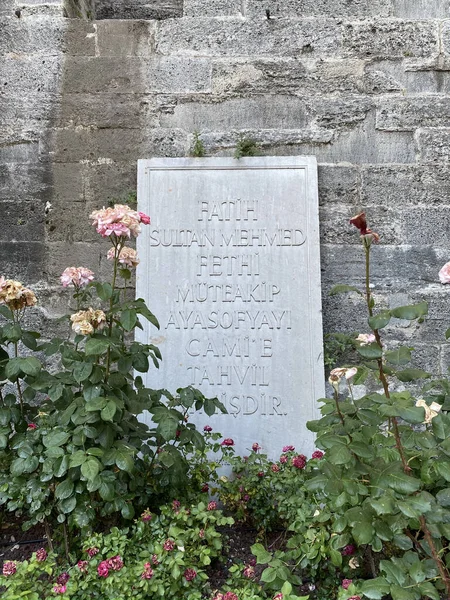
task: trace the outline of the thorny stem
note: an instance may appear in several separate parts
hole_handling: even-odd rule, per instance
[[[431,551],[432,557],[435,562],[447,592],[447,597],[450,598],[450,577],[448,572],[441,558],[440,557],[435,545],[431,534],[427,526],[426,521],[424,516],[422,515],[420,519],[421,528]]]
[[[16,383],[18,394],[20,405],[21,413],[23,417],[24,408],[23,405],[23,397],[19,378],[17,378]],[[14,342],[14,353],[16,359],[18,356],[18,342]]]
[[[342,425],[345,425],[344,417],[340,409],[339,402],[339,395],[337,389],[334,388],[334,385],[333,388],[333,393],[337,412],[341,421]]]
[[[114,236],[111,236],[111,240],[115,248],[115,252],[113,269],[112,288],[112,292],[109,305],[109,310],[110,314],[109,317],[108,336],[110,339],[112,335],[113,323],[113,316],[112,312],[114,303],[114,294],[117,276],[118,266],[118,260],[120,252],[125,242],[120,237],[118,241],[115,241]],[[111,352],[110,347],[108,347],[106,361],[106,365],[105,382],[108,380],[110,368],[110,358]]]
[[[370,287],[370,252],[371,242],[364,238],[363,243],[365,254],[365,277],[366,299],[369,317],[373,317],[373,305]],[[399,431],[397,418],[392,416],[389,420],[390,427],[392,428],[396,442],[396,447],[399,453],[404,472],[408,474],[411,470],[406,459]],[[379,376],[386,398],[389,399],[390,397],[389,385],[384,370],[383,360],[381,356],[377,360]],[[378,329],[373,329],[374,336],[377,344],[382,351],[383,345]]]
[[[54,550],[51,533],[50,527],[48,523],[47,519],[44,520],[44,525],[46,536],[48,543],[49,548],[51,552],[54,552]]]

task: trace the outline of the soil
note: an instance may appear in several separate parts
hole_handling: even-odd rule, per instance
[[[25,531],[22,530],[22,522],[10,513],[4,513],[0,512],[0,569],[4,562],[9,560],[16,561],[22,561],[31,557],[32,553],[43,547],[47,547],[45,535],[43,526],[37,526]]]

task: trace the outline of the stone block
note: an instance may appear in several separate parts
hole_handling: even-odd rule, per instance
[[[19,54],[0,57],[0,86],[3,93],[14,106],[20,106],[21,100],[23,112],[23,103],[25,98],[34,111],[38,109],[41,102],[45,108],[49,95],[59,93],[62,73],[62,61],[60,57],[39,57],[32,55]],[[39,114],[43,114],[40,109]]]
[[[346,23],[343,27],[343,52],[345,56],[366,58],[425,57],[436,57],[439,51],[438,23],[433,21],[406,21],[394,19],[378,19],[378,20],[355,23]]]
[[[68,163],[54,162],[46,165],[51,169],[51,188],[52,194],[50,202],[55,206],[59,206],[64,205],[73,207],[75,203],[86,202],[86,189],[85,172],[86,166],[78,163]],[[52,218],[54,213],[50,212]]]
[[[54,129],[46,140],[41,140],[40,147],[40,156],[42,161],[69,162],[69,163],[90,160],[123,160],[124,156],[129,160],[136,160],[141,156],[185,156],[188,148],[187,134],[179,129],[153,129],[146,131],[138,129],[125,129],[112,127],[100,129],[82,128],[68,128]]]
[[[94,126],[100,128],[116,127],[123,128],[151,128],[159,126],[159,120],[152,102],[148,95],[138,94],[123,94],[105,93],[97,94],[75,93],[68,93],[63,95],[62,101],[54,119],[54,125],[61,127],[71,126]]]
[[[95,210],[101,208],[98,203],[70,202],[66,198],[54,199],[53,198],[52,209],[47,216],[46,221],[46,239],[47,243],[59,242],[76,243],[81,242],[94,244],[99,242],[99,235],[91,225],[89,215]]]
[[[85,200],[97,205],[97,208],[108,205],[109,202],[124,203],[129,193],[136,192],[136,177],[137,170],[135,161],[121,162],[106,161],[108,162],[95,161],[91,163],[83,165],[82,177],[83,181],[83,192]],[[124,155],[121,159],[128,158]]]
[[[26,164],[30,164],[39,162],[39,142],[31,142],[25,141],[22,143],[17,143],[7,144],[3,146],[0,146],[0,164],[5,163]]]
[[[441,34],[442,52],[444,56],[444,60],[448,61],[450,54],[450,21],[446,20],[441,25]],[[448,70],[448,64],[445,65],[446,70]]]
[[[155,21],[115,20],[100,20],[95,23],[97,35],[97,51],[100,56],[105,57],[125,57],[130,56],[151,57],[154,52],[154,40],[156,25]]]
[[[20,241],[35,242],[42,242],[44,238],[44,233],[45,211],[44,213],[45,202],[40,201],[18,201],[12,198],[12,201],[1,201],[0,206],[1,220],[2,226],[0,229],[0,241],[5,242],[9,241],[14,242]]]
[[[240,99],[233,99],[218,103],[199,103],[191,102],[176,105],[173,114],[161,114],[161,125],[167,127],[182,127],[188,131],[221,131],[243,129],[273,128],[288,129],[299,129],[306,126],[310,120],[307,113],[304,100],[300,98],[278,95],[266,95]]]
[[[14,201],[18,202],[47,200],[51,183],[51,171],[48,165],[42,164],[26,164],[6,163],[0,165],[0,201]]]
[[[423,207],[411,207],[401,212],[401,227],[404,233],[406,243],[416,246],[424,246],[430,244],[434,247],[442,247],[448,249],[450,246],[450,212],[447,207],[434,207],[427,206]]]
[[[247,0],[246,11],[246,16],[253,18],[267,18],[266,13],[267,8],[271,18],[282,18],[291,17],[298,18],[320,16],[341,18],[352,17],[356,18],[379,17],[389,16],[391,4],[391,0],[334,0],[331,2],[328,0]]]
[[[364,122],[368,114],[374,107],[374,101],[370,98],[360,97],[328,98],[309,98],[305,100],[308,107],[308,111],[314,119],[314,125],[320,128],[335,130],[343,130],[351,128]]]
[[[191,17],[230,16],[243,16],[244,14],[245,0],[184,0],[184,8],[183,12],[184,16]]]
[[[370,94],[382,94],[396,92],[401,92],[405,95],[412,94],[449,93],[450,87],[450,72],[438,68],[437,63],[427,61],[416,63],[410,59],[398,59],[392,60],[377,60],[366,65],[363,91]]]
[[[0,55],[14,53],[21,54],[25,53],[52,56],[64,53],[71,55],[95,55],[94,27],[92,23],[78,19],[71,20],[56,16],[34,15],[27,18],[17,19],[14,15],[10,17],[0,17]]]
[[[416,134],[419,151],[419,160],[422,162],[442,162],[447,163],[450,159],[450,128],[428,128],[418,129]]]
[[[119,94],[136,94],[153,92],[164,93],[195,93],[209,91],[211,84],[211,65],[209,59],[203,58],[165,57],[157,57],[148,60],[133,57],[117,58],[75,58],[66,60],[64,88],[66,93],[100,93],[105,92]]]
[[[37,242],[25,241],[0,241],[0,256],[2,256],[2,273],[9,278],[16,279],[25,283],[28,285],[41,279],[43,274],[45,257],[45,244],[41,241]]]
[[[102,263],[101,256],[106,254],[110,247],[110,240],[100,241],[94,243],[78,242],[74,243],[61,241],[48,243],[47,246],[48,257],[45,272],[48,282],[54,285],[59,283],[60,277],[65,268],[73,265],[86,267],[92,270],[95,274],[97,280],[101,280],[104,277],[110,277],[110,261]],[[81,228],[85,228],[84,222]]]
[[[183,8],[183,0],[96,0],[96,18],[99,19],[168,19],[182,16]]]
[[[186,18],[161,22],[157,32],[157,51],[163,55],[171,54],[236,57],[256,55],[263,56],[289,56],[297,58],[301,55],[331,57],[339,51],[341,43],[341,33],[334,20],[322,19],[317,21],[288,19],[284,20],[245,20],[237,18]]]
[[[450,98],[439,95],[427,96],[425,97],[390,99],[384,100],[379,104],[376,115],[376,125],[377,129],[396,131],[412,131],[419,127],[438,127],[447,125],[450,118]]]
[[[408,19],[444,19],[450,17],[450,4],[449,0],[392,0],[392,12],[393,16]]]
[[[450,169],[447,164],[437,166],[431,165],[408,165],[368,166],[362,170],[362,198],[361,205],[365,207],[385,202],[388,197],[392,206],[399,208],[417,205],[430,206],[450,205]]]
[[[319,187],[319,205],[322,207],[328,207],[337,204],[343,204],[355,207],[354,211],[356,214],[356,207],[361,205],[360,195],[361,189],[361,175],[358,167],[321,164],[318,169]]]

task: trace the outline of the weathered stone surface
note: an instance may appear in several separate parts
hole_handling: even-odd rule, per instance
[[[51,182],[51,175],[47,165],[41,164],[27,164],[5,163],[0,166],[0,201],[32,201],[46,199]]]
[[[319,167],[319,205],[325,207],[341,203],[355,207],[361,204],[360,196],[361,180],[361,175],[359,167],[322,164]]]
[[[304,100],[297,98],[278,95],[269,95],[240,99],[234,99],[216,104],[188,103],[178,104],[175,108],[173,114],[161,114],[161,125],[169,127],[183,127],[189,131],[228,130],[262,128],[299,129],[307,125],[309,120]]]
[[[94,126],[98,128],[116,127],[121,128],[151,128],[159,126],[159,121],[154,104],[147,94],[124,94],[104,93],[100,94],[66,93],[53,118],[53,125],[59,127],[72,126]]]
[[[17,201],[13,198],[12,201],[1,203],[1,216],[0,241],[8,241],[15,242],[19,241],[36,242],[41,242],[44,238],[44,223],[45,219],[44,206],[44,202]]]
[[[167,19],[182,16],[183,6],[183,0],[96,0],[96,19]]]
[[[450,211],[441,207],[428,207],[410,208],[402,212],[401,218],[399,220],[405,238],[405,242],[414,246],[419,246],[432,244],[434,248],[441,247],[448,249],[450,246]]]
[[[333,20],[326,19],[314,21],[308,20],[267,20],[259,21],[230,18],[184,18],[161,22],[157,32],[157,51],[164,54],[223,56],[261,55],[278,56],[298,56],[302,54],[325,56],[333,55],[339,50],[341,41],[341,32]]]
[[[450,98],[437,95],[424,97],[410,98],[391,99],[382,102],[377,110],[376,121],[376,127],[379,129],[397,131],[412,131],[419,127],[434,127],[445,126],[449,123],[450,115]]]
[[[417,62],[410,59],[396,59],[394,60],[378,60],[370,63],[366,66],[364,92],[371,94],[376,94],[398,92],[405,94],[414,94],[447,93],[450,89],[450,72],[438,69],[434,60],[432,67],[429,61]]]
[[[355,230],[354,226],[350,225],[349,221],[355,213],[355,207],[344,204],[334,206],[322,207],[320,212],[321,234],[321,244],[329,244],[333,243],[350,245],[355,242]],[[372,208],[367,212],[370,225],[376,232],[380,234],[383,245],[400,245],[406,243],[408,235],[404,228],[398,226],[398,215],[395,210],[385,205],[381,205]],[[337,222],[340,226],[336,227]]]
[[[38,242],[20,241],[9,241],[0,241],[0,255],[6,259],[2,263],[2,272],[7,274],[11,278],[26,282],[29,284],[41,280],[45,263],[45,245],[43,241]]]
[[[395,17],[399,17],[407,19],[444,19],[450,17],[450,4],[449,0],[416,0],[412,1],[408,0],[392,0],[393,14]]]
[[[49,56],[57,55],[62,52],[72,55],[93,55],[95,51],[95,45],[93,36],[94,28],[92,23],[78,19],[70,20],[61,17],[36,15],[27,19],[17,19],[14,15],[10,17],[0,17],[0,54],[25,53]]]
[[[112,92],[119,94],[130,94],[154,92],[165,93],[190,92],[194,93],[210,90],[211,66],[209,59],[205,58],[194,58],[156,57],[148,60],[133,57],[119,58],[80,58],[68,59],[65,64],[65,73],[64,90],[69,93],[76,93],[80,92],[89,93]]]
[[[103,20],[105,21],[97,21],[95,25],[97,36],[97,51],[100,56],[107,57],[123,57],[130,56],[151,57],[154,53],[154,39],[156,27],[156,23],[153,21]]]
[[[380,19],[367,22],[353,23],[346,23],[343,27],[343,42],[344,54],[348,56],[389,58],[400,57],[435,57],[439,51],[438,22],[407,21],[392,19]]]
[[[138,129],[106,128],[100,129],[68,127],[60,129],[56,128],[51,131],[48,139],[42,140],[39,148],[41,161],[74,162],[88,160],[108,159],[121,161],[125,156],[128,160],[137,160],[141,155],[155,156],[182,156],[186,155],[188,147],[187,133],[179,129],[151,129],[147,131]]]
[[[16,107],[22,102],[22,113],[24,109],[24,94],[27,98],[27,102],[33,110],[40,107],[48,101],[50,94],[59,93],[63,63],[60,57],[40,57],[23,54],[12,55],[0,57],[0,85],[1,93],[0,98],[9,97]]]
[[[417,130],[417,140],[420,156],[420,160],[424,162],[448,162],[450,159],[450,128],[446,128],[425,128]]]
[[[184,6],[183,15],[189,17],[222,16],[241,16],[244,14],[245,4],[245,0],[184,0]]]
[[[444,163],[437,166],[431,165],[418,166],[414,165],[406,166],[402,165],[372,166],[362,169],[362,194],[361,206],[368,207],[379,204],[389,198],[392,205],[398,208],[411,205],[436,206],[450,204],[450,167]]]
[[[84,199],[93,203],[97,203],[98,207],[105,206],[114,201],[123,203],[127,198],[130,193],[136,192],[136,184],[137,170],[135,161],[119,162],[110,161],[102,162],[97,160],[89,164],[83,164],[82,174]],[[122,161],[127,159],[127,156],[122,156]]]
[[[266,9],[269,10],[270,17],[276,18],[322,16],[342,18],[343,17],[351,17],[364,18],[373,16],[377,17],[390,16],[391,0],[334,0],[331,2],[328,0],[247,0],[246,15],[253,18],[266,18]]]

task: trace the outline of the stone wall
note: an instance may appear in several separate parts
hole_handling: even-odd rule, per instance
[[[320,197],[325,331],[367,330],[357,298],[328,297],[327,291],[335,282],[361,284],[363,276],[362,256],[355,231],[347,220],[363,208],[383,241],[373,250],[375,294],[382,303],[393,306],[426,298],[430,303],[430,318],[421,326],[403,326],[397,339],[412,337],[421,366],[446,373],[449,352],[442,335],[450,322],[448,291],[437,283],[438,270],[450,257],[450,167],[450,0],[185,0],[99,0],[95,3],[57,0],[2,0],[0,11],[0,191],[2,225],[0,230],[1,272],[35,286],[43,302],[35,317],[40,322],[62,313],[64,301],[56,281],[66,265],[86,265],[101,273],[107,268],[99,254],[101,244],[86,218],[91,210],[136,190],[136,159],[157,156],[184,156],[189,154],[195,130],[200,133],[208,155],[232,155],[240,133],[256,139],[264,155],[314,154],[320,163]],[[99,20],[81,19],[92,12]]]

